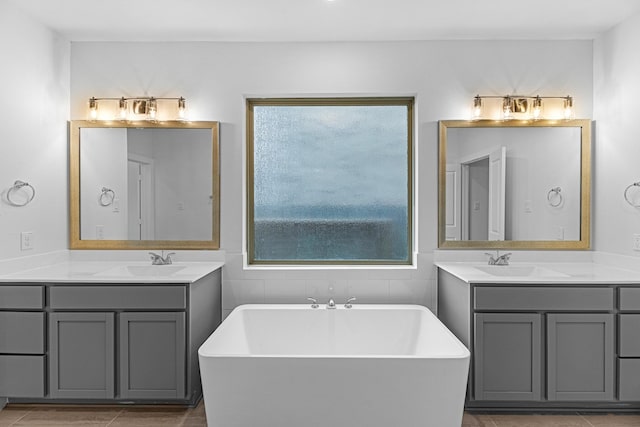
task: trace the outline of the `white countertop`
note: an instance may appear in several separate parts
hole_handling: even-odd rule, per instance
[[[468,283],[477,283],[481,284],[492,283],[529,284],[533,283],[551,285],[574,284],[640,284],[640,272],[591,262],[537,262],[533,263],[521,262],[514,262],[507,266],[488,266],[486,262],[435,262],[437,267]]]
[[[222,267],[225,263],[219,262],[175,262],[170,265],[153,265],[149,262],[127,261],[66,261],[35,268],[27,269],[7,274],[0,274],[0,283],[31,283],[35,282],[58,283],[191,283]]]

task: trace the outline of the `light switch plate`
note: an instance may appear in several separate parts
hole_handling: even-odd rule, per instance
[[[633,237],[633,250],[636,251],[640,251],[640,234],[634,234]]]

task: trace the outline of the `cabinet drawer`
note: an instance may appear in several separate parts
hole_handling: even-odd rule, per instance
[[[0,312],[0,353],[31,354],[44,354],[44,313],[40,312]]]
[[[640,288],[619,288],[619,302],[620,310],[640,311]]]
[[[11,397],[44,397],[44,386],[45,382],[44,371],[44,356],[22,356],[2,355],[0,358],[0,379],[0,396]]]
[[[43,286],[21,285],[0,285],[0,309],[42,309],[44,300],[43,295]]]
[[[640,357],[640,314],[624,314],[619,316],[619,357]]]
[[[618,359],[619,363],[618,367],[619,393],[619,400],[624,401],[640,401],[640,359]]]
[[[476,287],[474,309],[479,310],[560,310],[593,311],[608,311],[614,309],[614,289],[607,288],[584,287],[580,288],[556,287],[526,287]]]
[[[186,309],[186,288],[182,286],[141,286],[137,285],[109,286],[98,285],[94,286],[73,286],[64,285],[60,286],[51,286],[50,291],[50,305],[52,309],[81,309],[85,310],[92,309]]]

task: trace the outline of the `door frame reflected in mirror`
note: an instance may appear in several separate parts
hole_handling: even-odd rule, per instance
[[[73,120],[69,122],[69,249],[95,249],[134,250],[153,249],[214,250],[220,248],[220,188],[219,123],[214,121],[166,121],[158,122],[136,121],[95,121]],[[201,240],[97,240],[81,239],[80,152],[80,134],[82,128],[124,128],[139,129],[143,128],[160,129],[210,129],[212,136],[212,234],[211,239]]]
[[[591,120],[585,119],[575,119],[573,120],[511,120],[507,121],[481,120],[472,121],[466,120],[444,120],[439,122],[438,167],[438,248],[443,249],[510,249],[553,250],[561,249],[570,250],[585,250],[590,248],[590,223],[591,189]],[[447,131],[451,128],[527,128],[530,127],[571,127],[580,129],[580,222],[579,226],[580,238],[576,240],[447,240],[446,235],[447,202],[446,198],[447,188]]]

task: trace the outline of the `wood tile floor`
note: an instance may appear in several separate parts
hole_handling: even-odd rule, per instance
[[[169,407],[156,406],[150,407],[110,406],[106,407],[96,406],[20,405],[9,405],[0,412],[0,427],[52,427],[56,426],[95,427],[206,427],[204,407],[202,402],[195,408]],[[640,427],[640,414],[626,415],[598,414],[536,415],[490,414],[477,414],[465,413],[461,427]]]

